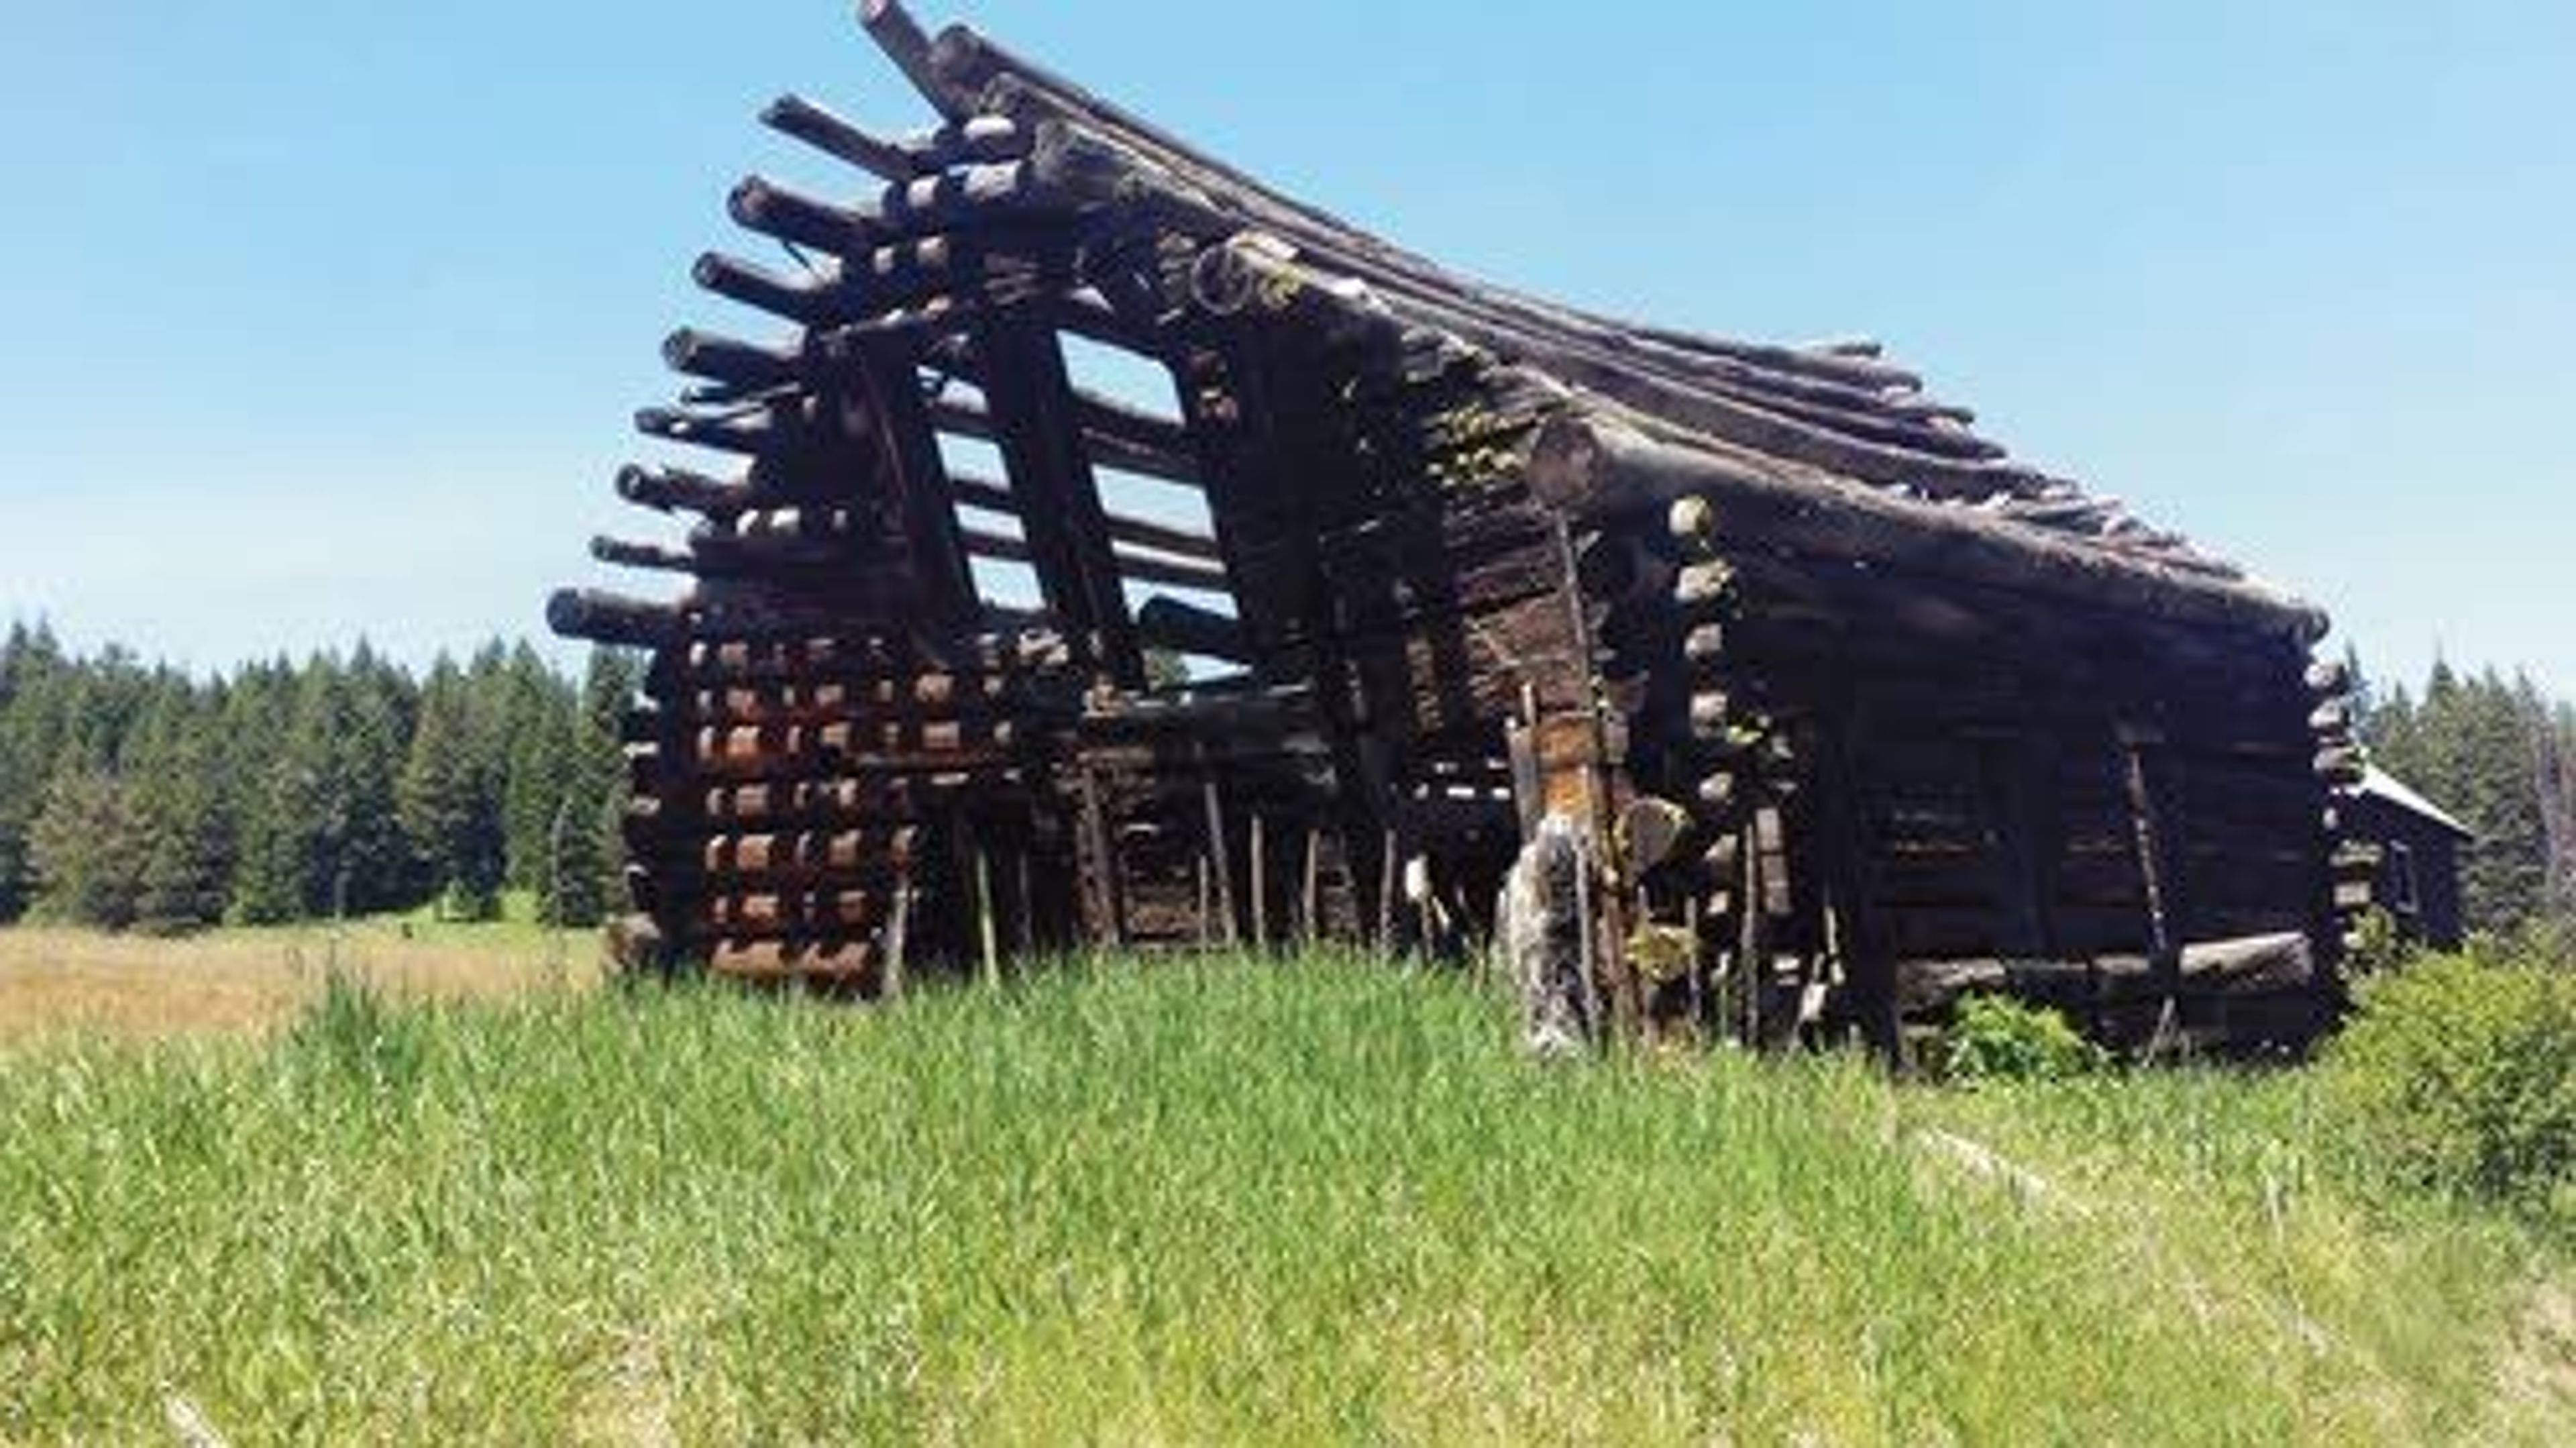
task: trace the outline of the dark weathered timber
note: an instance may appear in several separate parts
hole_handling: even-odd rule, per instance
[[[1018,327],[989,327],[978,332],[976,350],[984,372],[984,386],[1027,537],[1031,561],[1047,604],[1074,637],[1092,639],[1110,676],[1131,687],[1143,684],[1143,666],[1089,454],[1080,444],[1082,422],[1058,339]]]
[[[902,74],[952,122],[963,122],[973,113],[971,99],[945,92],[933,62],[933,42],[898,0],[861,0],[858,17],[872,39]]]
[[[1076,404],[1083,420],[1081,440],[1095,466],[1188,487],[1200,486],[1200,469],[1187,455],[1168,446],[1175,434],[1159,429],[1136,429],[1123,426],[1113,412],[1091,406],[1078,394]],[[1001,435],[990,411],[982,401],[943,395],[929,405],[940,430],[977,441],[995,441]]]
[[[1110,512],[1105,515],[1110,536],[1115,542],[1170,555],[1179,559],[1211,563],[1222,562],[1222,554],[1214,538],[1190,530]],[[1007,485],[960,474],[951,478],[950,490],[959,504],[1016,518],[1020,504]]]
[[[1805,469],[1793,461],[1711,443],[1691,446],[1662,442],[1620,422],[1571,415],[1552,424],[1533,449],[1529,474],[1541,497],[1558,506],[1600,516],[1663,510],[1682,497],[1709,497],[1735,528],[1830,557],[1885,561],[2000,587],[2076,597],[2198,624],[2247,626],[2307,643],[2323,635],[2323,618],[2313,610],[2256,585],[2182,576],[2155,561],[2084,549],[2046,533],[1980,517],[1970,511],[1914,503]]]
[[[664,347],[681,403],[638,415],[646,435],[746,460],[730,469],[628,468],[616,484],[626,502],[695,521],[686,547],[599,539],[601,562],[679,578],[670,603],[569,591],[549,608],[562,633],[650,651],[645,700],[626,723],[633,961],[883,997],[928,970],[999,972],[1005,950],[1174,950],[1343,936],[1428,955],[1461,954],[1492,930],[1499,887],[1541,839],[1570,861],[1566,973],[1603,1029],[1867,1042],[1896,1058],[1974,990],[2044,1002],[2124,1048],[2295,1049],[2341,1000],[2338,952],[2379,858],[2336,834],[2366,765],[2335,670],[2306,675],[2323,616],[2110,499],[2011,456],[1872,342],[1773,347],[1618,321],[1465,278],[1288,197],[964,26],[931,36],[894,0],[866,0],[859,21],[937,114],[926,128],[873,130],[791,95],[761,121],[876,182],[816,197],[755,177],[730,199],[742,227],[786,246],[803,273],[708,253],[694,271],[709,295],[785,323],[786,336],[681,330]],[[1100,341],[1169,374],[1170,414],[1075,387],[1064,339]],[[1108,505],[1125,477],[1192,488],[1188,525]],[[963,442],[994,445],[1000,474],[951,469]],[[1187,656],[1193,678],[1147,678],[1147,649]],[[1645,225],[1631,197],[1604,224]]]
[[[760,389],[786,386],[803,380],[807,369],[796,353],[683,328],[665,340],[663,354],[666,364],[675,372],[744,389]]]
[[[883,219],[873,212],[837,206],[757,175],[739,183],[728,199],[728,211],[740,226],[784,242],[837,257],[870,250],[884,234]]]
[[[809,326],[823,324],[840,313],[840,303],[834,289],[817,281],[792,279],[767,267],[712,251],[701,256],[691,272],[698,286],[727,300]]]
[[[875,136],[819,105],[791,93],[779,98],[761,113],[762,124],[889,182],[909,181],[924,169],[915,155],[897,141]]]
[[[686,636],[687,616],[677,608],[601,592],[585,590],[563,590],[554,595],[548,606],[548,625],[558,635],[610,646],[652,649],[668,646]]]
[[[918,387],[918,356],[898,344],[870,344],[859,347],[853,360],[856,385],[878,454],[883,491],[891,493],[915,555],[915,576],[923,590],[922,609],[927,620],[952,631],[969,627],[977,613],[978,597],[956,512],[946,501],[950,486],[930,413]]]

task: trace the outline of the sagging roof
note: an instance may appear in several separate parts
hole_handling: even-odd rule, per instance
[[[862,22],[947,124],[906,140],[880,141],[800,100],[772,109],[770,122],[887,178],[881,197],[849,216],[878,282],[918,265],[951,234],[1074,215],[1082,253],[1076,263],[1102,316],[1120,310],[1100,273],[1170,271],[1170,258],[1117,254],[1177,233],[1202,247],[1172,290],[1206,311],[1302,311],[1420,352],[1426,339],[1511,375],[1514,393],[1544,399],[1522,435],[1558,461],[1553,502],[1580,507],[1589,489],[1640,505],[1690,491],[1737,498],[1804,546],[1932,569],[1958,564],[2068,596],[2312,642],[2326,627],[2320,613],[2070,481],[2024,463],[1975,431],[1973,413],[1930,397],[1919,375],[1888,360],[1877,345],[1774,346],[1627,323],[1463,277],[1279,192],[960,24],[929,38],[895,0],[865,0]],[[980,279],[990,302],[1025,300],[1032,278],[994,274]],[[905,326],[922,320],[900,306],[850,318],[854,331]]]

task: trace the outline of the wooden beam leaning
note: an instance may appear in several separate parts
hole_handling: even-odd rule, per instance
[[[631,465],[621,469],[614,484],[617,495],[626,502],[662,513],[688,511],[711,517],[730,517],[763,505],[743,485],[726,482],[678,468]]]
[[[650,572],[692,574],[696,573],[696,561],[690,553],[653,544],[618,539],[602,535],[593,539],[590,551],[595,561],[610,566]]]
[[[1082,421],[1081,441],[1094,466],[1194,489],[1201,485],[1200,471],[1187,449],[1187,432],[1177,426],[1127,411],[1085,393],[1076,392],[1074,408]],[[941,397],[929,405],[939,430],[976,441],[997,442],[1001,432],[988,406],[965,398]]]
[[[1788,392],[1798,380],[1827,383],[1877,397],[1908,396],[1921,388],[1918,376],[1875,359],[1845,351],[1776,347],[1628,325],[1507,290],[1477,284],[1355,229],[1341,219],[1283,195],[965,27],[956,25],[940,35],[934,60],[951,90],[981,95],[984,108],[1011,116],[1029,129],[1050,118],[1094,128],[1169,174],[1180,186],[1205,197],[1222,196],[1240,226],[1251,224],[1328,258],[1334,267],[1392,293],[1453,299],[1473,313],[1476,331],[1505,333],[1521,339],[1617,346],[1626,362],[1676,380],[1707,380],[1714,363],[1727,376]],[[1934,409],[1916,416],[1953,413],[1956,409]]]
[[[549,601],[547,617],[550,630],[558,636],[611,646],[653,649],[675,644],[685,637],[689,621],[681,607],[597,591],[568,589],[557,592]]]
[[[816,441],[806,420],[798,414],[774,405],[709,414],[668,407],[641,408],[634,418],[638,432],[670,442],[683,443],[747,457],[768,459],[792,453]]]
[[[796,384],[808,371],[798,353],[707,333],[685,327],[671,334],[664,342],[662,352],[665,363],[673,372],[742,389],[752,390]]]
[[[793,94],[784,95],[763,110],[760,119],[765,126],[889,182],[908,181],[921,170],[901,143],[875,136],[821,106]]]
[[[1216,564],[1223,562],[1217,542],[1208,536],[1177,527],[1110,512],[1105,515],[1112,541],[1167,554],[1177,559]],[[965,475],[952,475],[949,486],[957,503],[1017,518],[1019,503],[1006,485]]]
[[[1141,689],[1145,682],[1144,665],[1118,572],[1117,562],[1060,341],[1052,332],[988,321],[975,330],[976,351],[1003,456],[1045,602],[1071,635],[1096,639],[1097,661],[1122,686]]]
[[[959,627],[977,617],[978,596],[933,424],[918,387],[918,358],[913,349],[891,342],[862,342],[856,352],[857,386],[873,418],[883,458],[883,480],[895,496],[917,562],[924,607],[932,619]]]
[[[879,48],[926,100],[951,122],[962,122],[974,112],[973,97],[946,82],[933,64],[933,43],[899,0],[862,0],[858,13],[860,22]]]
[[[2326,619],[2312,607],[2258,583],[2225,579],[2162,565],[2152,558],[2117,554],[1961,508],[1895,497],[1816,470],[1712,442],[1694,446],[1658,440],[1635,426],[1605,415],[1571,409],[1546,424],[1527,464],[1532,488],[1544,502],[1579,516],[1606,517],[1665,507],[1687,496],[1710,496],[1746,533],[1826,556],[1871,561],[2145,613],[2177,622],[2247,628],[2308,644],[2323,635]]]
[[[863,253],[877,244],[882,235],[880,218],[870,211],[837,206],[806,195],[767,178],[753,176],[739,183],[728,198],[728,211],[738,225],[780,241],[837,256]]]
[[[1480,319],[1453,294],[1425,292],[1403,296],[1402,315],[1362,308],[1338,295],[1333,284],[1341,279],[1329,260],[1282,256],[1249,244],[1213,247],[1208,255],[1245,273],[1245,291],[1320,298],[1348,313],[1350,325],[1400,331],[1406,317],[1502,355],[1520,357],[1570,383],[1718,438],[1848,477],[1966,498],[2039,496],[2060,484],[2028,467],[1987,454],[1925,424],[1774,398],[1752,398],[1640,367],[1615,345],[1548,335],[1524,335]],[[1068,186],[1072,173],[1114,173],[1121,164],[1111,145],[1077,132],[1050,131],[1038,162],[1066,168]],[[1223,226],[1223,212],[1205,209],[1204,199],[1166,193],[1165,204],[1196,214],[1198,226]],[[1147,172],[1141,186],[1152,191],[1156,184]]]
[[[701,256],[691,270],[696,284],[713,295],[811,328],[828,325],[839,318],[843,310],[835,288],[820,282],[791,279],[758,264],[711,251]]]
[[[1221,569],[1157,558],[1118,548],[1112,555],[1114,571],[1122,580],[1217,594],[1227,593],[1227,578]],[[1028,541],[984,530],[963,529],[961,536],[966,553],[971,557],[1034,566],[1039,556]]]

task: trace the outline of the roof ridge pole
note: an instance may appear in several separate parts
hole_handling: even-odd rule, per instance
[[[948,121],[961,123],[975,112],[971,101],[945,82],[932,62],[932,40],[899,0],[861,0],[857,18],[877,45],[931,105]]]

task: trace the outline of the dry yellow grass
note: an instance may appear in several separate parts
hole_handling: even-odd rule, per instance
[[[165,940],[46,928],[0,929],[0,1044],[65,1033],[101,1034],[132,1040],[262,1032],[290,1018],[336,968],[405,998],[479,999],[585,986],[599,979],[600,954],[594,937],[578,932],[558,936],[521,926],[456,927],[372,920],[338,927],[221,932],[196,938]]]

